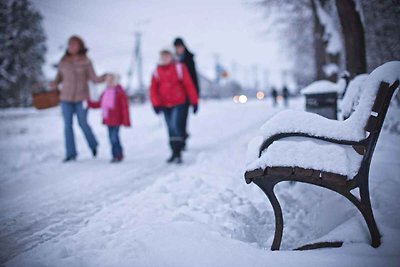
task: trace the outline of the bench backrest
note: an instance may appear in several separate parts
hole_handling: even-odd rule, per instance
[[[363,88],[359,98],[358,104],[350,117],[343,122],[351,130],[364,140],[372,131],[381,130],[379,129],[374,129],[374,125],[378,120],[377,116],[382,120],[386,114],[385,107],[387,108],[390,103],[390,98],[393,94],[397,86],[395,86],[396,81],[400,79],[400,61],[391,61],[380,66],[370,73],[363,84]],[[382,117],[377,115],[383,115]]]
[[[360,169],[359,174],[363,172],[368,172],[373,153],[379,137],[390,103],[392,98],[395,91],[399,86],[399,80],[396,80],[393,84],[389,84],[385,82],[381,82],[374,102],[372,108],[370,115],[365,126],[365,130],[368,134],[367,140],[365,144],[365,148],[364,155]],[[360,175],[366,177],[369,175]]]

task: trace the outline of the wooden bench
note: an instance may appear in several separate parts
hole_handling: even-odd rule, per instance
[[[361,213],[368,227],[371,238],[371,245],[376,248],[381,244],[380,235],[373,213],[370,200],[369,189],[369,172],[371,160],[392,97],[399,84],[398,80],[391,84],[381,82],[376,94],[375,100],[365,126],[365,138],[358,140],[346,140],[346,138],[337,138],[327,135],[325,136],[305,131],[283,132],[274,134],[263,141],[259,151],[258,159],[261,159],[263,155],[268,156],[269,148],[276,142],[280,142],[292,137],[298,137],[310,140],[317,140],[334,146],[347,147],[355,151],[360,155],[361,161],[357,172],[353,177],[349,177],[340,173],[326,171],[319,169],[305,168],[301,166],[282,166],[271,164],[266,167],[256,168],[245,172],[245,180],[247,184],[253,182],[265,193],[272,205],[275,216],[275,232],[271,250],[279,250],[281,243],[284,225],[282,211],[280,204],[274,192],[275,185],[283,181],[295,181],[319,186],[336,192],[348,199]],[[299,248],[300,250],[311,249],[326,247],[340,247],[343,242],[323,242],[304,246]],[[360,197],[355,196],[351,191],[358,188]],[[293,123],[296,123],[296,117],[293,117]],[[296,145],[296,140],[294,140],[294,145]],[[318,124],[313,127],[319,127]]]

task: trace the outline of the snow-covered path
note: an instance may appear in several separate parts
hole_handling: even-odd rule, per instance
[[[400,205],[394,196],[400,187],[399,177],[400,161],[395,155],[400,151],[400,135],[384,133],[382,139],[388,142],[380,142],[372,171],[373,177],[389,177],[383,182],[371,181],[376,196],[374,205],[378,210],[377,216],[385,233],[389,233],[395,237],[384,237],[384,245],[376,251],[367,245],[368,239],[359,216],[350,205],[332,193],[307,186],[283,184],[277,188],[283,205],[286,224],[283,248],[292,248],[318,238],[335,238],[354,241],[341,249],[310,252],[287,252],[271,253],[261,249],[269,246],[274,228],[274,221],[270,207],[261,191],[253,185],[246,185],[243,180],[244,156],[248,140],[255,135],[264,121],[275,112],[265,103],[255,101],[242,106],[226,101],[203,103],[199,116],[193,116],[191,123],[192,137],[183,167],[165,164],[168,153],[165,130],[160,119],[154,116],[149,106],[133,107],[131,112],[134,127],[122,130],[122,140],[126,153],[126,160],[118,165],[109,164],[109,152],[106,129],[99,124],[99,111],[91,111],[90,120],[101,144],[99,157],[92,160],[80,131],[76,129],[78,148],[81,153],[77,162],[69,164],[60,163],[63,154],[62,123],[58,109],[42,111],[26,110],[8,110],[0,112],[0,158],[0,264],[4,263],[8,266],[266,266],[287,266],[314,261],[322,264],[336,264],[343,261],[342,266],[372,266],[383,261],[389,266],[400,259],[400,251],[396,241],[400,231],[399,215],[395,211]],[[329,211],[332,202],[337,207],[334,216]],[[399,116],[399,111],[395,110],[391,117]],[[294,106],[301,106],[302,102],[296,102]]]

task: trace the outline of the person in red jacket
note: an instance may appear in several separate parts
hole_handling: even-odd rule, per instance
[[[106,81],[107,87],[101,95],[99,101],[88,101],[88,106],[92,108],[101,108],[102,112],[103,124],[108,126],[109,138],[111,145],[112,158],[111,162],[113,163],[122,161],[123,157],[123,151],[119,136],[119,130],[121,125],[123,126],[130,127],[130,121],[129,112],[128,99],[122,87],[118,83],[118,75],[114,74],[108,74],[106,77]]]
[[[193,112],[196,113],[198,109],[198,95],[189,73],[185,65],[180,63],[174,62],[172,53],[168,50],[162,50],[160,53],[160,65],[157,67],[152,76],[150,90],[150,99],[156,114],[163,112],[168,129],[170,146],[172,151],[172,156],[166,161],[169,163],[182,163],[181,153],[184,143],[184,134],[180,126],[180,122],[182,118],[184,106],[187,100],[193,108]]]

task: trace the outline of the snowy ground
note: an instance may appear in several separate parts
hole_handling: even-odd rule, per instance
[[[282,252],[269,252],[274,228],[274,220],[272,210],[264,195],[254,184],[246,185],[243,178],[246,145],[266,119],[276,111],[264,102],[251,102],[245,105],[235,105],[231,101],[217,102],[203,102],[199,115],[192,118],[190,143],[183,166],[170,166],[163,162],[169,153],[166,143],[166,133],[159,118],[154,115],[149,106],[138,106],[131,109],[133,128],[122,130],[122,139],[126,154],[126,161],[116,165],[109,164],[110,157],[106,129],[99,124],[100,115],[99,111],[90,111],[90,121],[101,144],[98,159],[92,159],[79,129],[75,131],[80,153],[78,162],[62,164],[63,151],[62,122],[58,108],[39,112],[31,109],[14,109],[0,111],[0,265],[11,266],[281,266],[400,266],[400,201],[397,196],[400,189],[400,134],[399,127],[400,110],[392,107],[373,160],[371,174],[371,193],[378,224],[383,235],[381,248],[374,249],[369,246],[367,231],[361,217],[347,201],[334,194],[312,186],[283,184],[278,186],[277,192],[284,208],[285,228]],[[342,248],[301,252],[289,250],[317,239],[346,241]],[[302,101],[296,101],[291,105],[296,108],[302,107]]]

